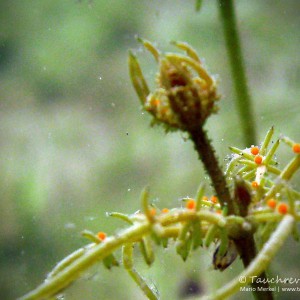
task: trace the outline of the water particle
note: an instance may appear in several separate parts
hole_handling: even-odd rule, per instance
[[[88,216],[84,218],[86,219],[84,220],[89,221],[93,221],[97,218],[93,216]]]
[[[66,223],[64,227],[66,228],[64,229],[75,229],[76,227],[76,225],[75,224],[70,222],[71,223]]]

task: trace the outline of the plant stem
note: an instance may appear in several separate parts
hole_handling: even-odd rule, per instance
[[[225,177],[220,167],[213,148],[209,139],[205,131],[202,127],[190,131],[190,136],[195,146],[195,148],[198,153],[199,157],[202,161],[207,172],[211,179],[212,183],[220,202],[221,206],[227,205],[228,209],[228,214],[238,215],[239,211],[236,207],[238,205],[231,196],[226,183]],[[253,233],[246,233],[246,236],[234,240],[239,252],[245,268],[249,266],[256,256],[256,247],[253,235]],[[257,284],[253,283],[254,292],[253,292],[255,299],[265,300],[269,300],[273,299],[272,294],[269,290],[259,292],[257,288]],[[260,276],[261,282],[267,282],[262,287],[269,288],[265,272],[261,272]]]
[[[228,215],[235,213],[233,201],[228,188],[226,182],[223,172],[220,167],[217,158],[216,158],[214,149],[211,144],[210,140],[208,139],[206,131],[201,126],[189,132],[192,140],[194,142],[195,148],[198,153],[200,160],[202,161],[207,172],[210,177],[213,186],[219,199],[220,203],[222,207],[227,205],[228,209]]]
[[[20,298],[17,300],[34,300],[47,299],[61,292],[70,284],[81,276],[83,272],[93,265],[103,260],[123,245],[140,241],[149,234],[151,233],[152,225],[149,221],[146,216],[137,223],[119,232],[117,235],[109,237],[103,242],[85,247],[75,251],[57,265],[44,282],[34,290]],[[157,221],[165,228],[160,234],[165,237],[170,237],[170,228],[172,232],[171,236],[177,238],[179,233],[178,226],[168,228],[169,225],[196,220],[206,221],[222,228],[226,226],[226,219],[222,216],[209,211],[200,211],[184,210],[179,213],[177,212],[159,216]],[[130,275],[135,277],[135,282],[142,279],[131,268]],[[127,264],[126,268],[130,270],[131,266]]]
[[[256,135],[252,104],[250,94],[248,89],[244,63],[241,50],[241,45],[238,33],[233,1],[231,0],[218,0],[221,19],[223,27],[227,50],[230,62],[232,76],[236,92],[236,104],[238,111],[243,132],[245,146],[249,146],[256,143]]]
[[[105,243],[100,243],[94,247],[90,249],[83,255],[76,260],[60,272],[53,277],[46,281],[34,290],[19,299],[20,300],[36,300],[45,299],[55,295],[66,287],[72,282],[78,278],[85,270],[97,262],[101,261],[115,250],[126,243],[132,242],[150,232],[151,224],[147,222],[138,225],[134,225],[127,229],[118,235],[114,237],[108,238]]]
[[[253,261],[256,259],[257,253],[255,243],[253,236],[253,234],[250,234],[244,238],[241,238],[235,241],[236,247],[237,245],[238,250],[241,254],[241,258],[243,262],[244,267],[247,268],[251,263]],[[257,278],[258,280],[251,283],[251,287],[253,288],[253,295],[255,299],[260,300],[272,300],[273,298],[272,292],[269,290],[269,285],[267,279],[266,273],[263,271],[262,272],[257,274]],[[266,289],[261,291],[260,290],[261,288]]]

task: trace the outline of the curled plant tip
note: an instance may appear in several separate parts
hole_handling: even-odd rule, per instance
[[[150,239],[149,236],[145,236],[140,243],[140,249],[146,263],[150,266],[154,261],[154,252],[152,244]]]
[[[116,212],[111,212],[107,214],[108,216],[118,218],[130,224],[133,224],[133,221],[129,218],[131,217],[127,215],[122,213]]]
[[[88,230],[83,230],[81,233],[82,236],[97,244],[101,242],[101,238],[100,240],[99,237],[92,232]]]
[[[92,232],[88,230],[85,230],[81,232],[81,234],[82,236],[90,240],[96,244],[98,244],[102,242],[106,239],[106,234],[103,232],[98,232],[96,236],[93,232]],[[114,266],[119,266],[119,263],[113,254],[109,254],[108,256],[103,259],[103,265],[108,269],[110,269]]]
[[[213,224],[214,225],[210,225],[209,229],[208,229],[204,239],[204,243],[205,247],[207,247],[208,248],[215,238],[217,231],[218,228],[217,225]]]
[[[183,261],[187,261],[186,260],[190,252],[192,243],[193,241],[193,236],[191,231],[193,223],[187,222],[187,223],[183,225],[180,231],[177,243],[176,244],[176,250],[178,254],[182,257]]]
[[[216,81],[207,71],[202,64],[195,50],[186,43],[180,42],[173,42],[174,45],[186,52],[186,55],[171,53],[162,54],[157,50],[153,44],[140,38],[138,39],[144,46],[155,58],[159,65],[159,70],[156,77],[157,88],[150,94],[146,81],[136,57],[131,52],[129,56],[129,67],[131,80],[145,110],[152,114],[154,118],[154,123],[163,123],[167,130],[178,129],[185,131],[190,131],[203,125],[208,117],[218,109],[215,103],[219,98],[216,88]]]
[[[193,223],[193,228],[192,226],[193,232],[192,238],[193,240],[193,250],[195,250],[199,247],[201,247],[203,246],[203,242],[202,237],[203,237],[202,228],[200,222],[196,222],[198,221],[194,222]]]
[[[214,253],[213,257],[213,261],[214,269],[218,270],[223,271],[231,265],[235,260],[238,254],[237,248],[232,240],[230,240],[229,239],[227,248],[225,252],[226,253],[221,253],[225,251],[221,251],[221,244],[217,247]]]
[[[159,295],[157,290],[154,288],[150,287],[143,277],[134,269],[133,254],[133,245],[132,243],[128,243],[123,246],[122,253],[123,265],[126,270],[131,277],[136,283],[148,298],[148,299],[155,300],[159,299]]]
[[[272,126],[267,133],[265,137],[263,143],[262,141],[262,145],[260,149],[260,153],[264,156],[267,150],[267,148],[271,140],[274,133],[274,126]]]
[[[156,47],[149,41],[141,38],[139,37],[137,37],[137,41],[138,41],[143,44],[146,49],[151,53],[157,62],[159,62],[160,57],[160,53]]]
[[[129,54],[128,61],[130,77],[133,85],[142,104],[144,104],[149,93],[149,89],[146,82],[144,78],[136,56],[130,51]]]
[[[182,50],[186,51],[186,54],[193,59],[198,62],[201,63],[200,59],[196,51],[190,45],[185,42],[181,42],[171,41],[171,45],[172,44]]]
[[[184,262],[187,259],[191,249],[192,241],[191,235],[189,235],[186,240],[181,240],[177,241],[176,246],[176,252],[180,255]]]
[[[103,259],[103,264],[106,268],[110,270],[111,268],[115,266],[119,266],[119,263],[113,254],[111,254],[109,255]]]
[[[142,190],[141,195],[141,200],[144,213],[147,218],[149,222],[153,223],[154,222],[154,218],[156,211],[153,207],[151,208],[149,204],[149,187],[146,187]]]
[[[200,185],[197,191],[196,198],[196,208],[195,206],[196,211],[199,211],[201,207],[204,193],[205,189],[205,188],[204,184],[200,184]]]

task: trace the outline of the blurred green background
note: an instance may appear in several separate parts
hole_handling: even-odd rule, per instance
[[[184,136],[178,133],[165,135],[162,129],[149,127],[150,117],[140,111],[138,100],[130,84],[127,67],[128,48],[138,53],[147,80],[154,87],[155,62],[152,57],[141,49],[134,37],[138,35],[152,41],[163,50],[173,51],[170,40],[186,41],[195,47],[213,74],[218,74],[223,98],[220,104],[220,113],[210,118],[207,127],[221,161],[225,161],[229,145],[244,147],[233,100],[234,94],[216,1],[204,1],[201,12],[195,13],[195,1],[121,0],[70,1],[46,0],[40,1],[0,0],[0,113],[1,117],[0,138],[1,173],[0,230],[0,298],[4,300],[14,299],[39,285],[56,262],[77,248],[88,243],[80,235],[81,230],[104,231],[111,235],[124,226],[120,221],[107,218],[105,212],[112,211],[130,213],[140,209],[139,193],[146,184],[151,185],[151,198],[160,207],[180,206],[179,198],[194,195],[201,180],[209,183],[191,143],[184,140]],[[280,1],[237,1],[238,23],[247,66],[249,84],[253,98],[259,139],[263,138],[270,126],[275,125],[277,135],[283,133],[299,141],[299,93],[300,89],[299,48],[300,2],[296,0]],[[137,253],[136,266],[161,291],[161,299],[181,299],[188,282],[195,281],[203,293],[221,286],[241,270],[241,263],[237,261],[232,268],[221,273],[211,270],[212,251],[199,250],[184,264],[176,254],[173,246],[166,250],[159,249],[153,268],[147,268]],[[125,299],[141,299],[145,298],[121,267],[108,271],[99,265],[88,272],[65,293],[65,299]],[[282,277],[299,277],[299,247],[294,241],[289,241],[274,261],[271,272]],[[283,146],[280,151],[279,161],[285,161],[290,157]],[[278,295],[280,299],[295,299],[296,293]],[[251,294],[245,292],[235,298],[251,299]],[[296,179],[293,184],[298,185],[300,180]]]

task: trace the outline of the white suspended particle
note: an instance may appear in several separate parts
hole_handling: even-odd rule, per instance
[[[69,222],[70,223],[66,223],[64,227],[66,228],[64,229],[75,229],[76,227],[77,226],[73,223]]]

